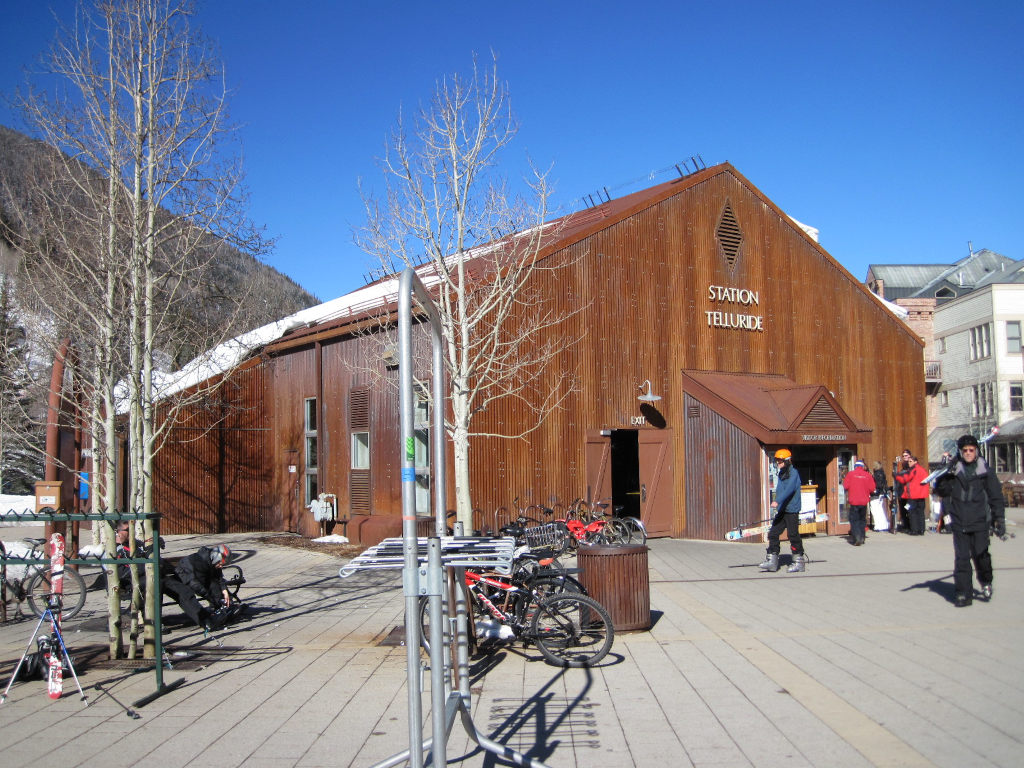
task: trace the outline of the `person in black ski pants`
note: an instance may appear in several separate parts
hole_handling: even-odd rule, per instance
[[[759,569],[764,572],[775,572],[779,570],[780,538],[783,530],[787,531],[791,550],[793,554],[791,565],[787,569],[788,573],[806,571],[806,558],[799,529],[799,515],[801,507],[801,486],[799,474],[792,465],[792,453],[784,448],[776,451],[774,459],[778,469],[778,481],[771,506],[775,514],[768,536],[769,545],[767,551],[766,560],[759,565]]]
[[[954,548],[954,567],[955,605],[963,608],[972,604],[973,595],[972,562],[985,600],[990,600],[993,593],[993,571],[989,549],[989,527],[1000,537],[1005,536],[1005,502],[997,475],[979,454],[978,440],[972,435],[966,433],[957,440],[959,454],[945,474],[936,481],[936,492],[943,500],[943,511],[950,516]]]
[[[222,628],[228,613],[219,609],[231,607],[231,598],[223,577],[222,567],[228,563],[231,553],[226,545],[220,544],[212,547],[201,547],[197,552],[182,558],[173,571],[168,569],[161,579],[161,591],[174,599],[193,622],[207,631]],[[202,606],[200,599],[206,599],[212,610],[208,610]]]

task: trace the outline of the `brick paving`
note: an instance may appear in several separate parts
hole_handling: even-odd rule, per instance
[[[653,540],[649,555],[653,627],[650,632],[619,633],[609,659],[592,670],[560,670],[546,665],[534,649],[510,646],[472,662],[473,720],[484,734],[551,766],[829,766],[1020,766],[1024,757],[1024,536],[991,544],[996,572],[994,600],[962,609],[952,607],[952,537],[930,533],[924,537],[874,533],[857,549],[838,537],[808,539],[809,571],[803,574],[759,574],[763,548],[756,544]],[[79,676],[91,703],[84,708],[70,679],[59,702],[46,698],[44,682],[17,682],[0,710],[0,752],[4,766],[130,766],[151,762],[165,768],[197,764],[277,768],[372,765],[408,746],[405,648],[381,643],[402,621],[403,602],[398,572],[364,572],[343,581],[336,576],[342,560],[301,550],[261,545],[256,534],[218,537],[168,537],[168,554],[189,553],[201,544],[223,539],[240,555],[247,580],[241,595],[252,608],[250,618],[210,639],[179,621],[176,608],[169,609],[166,641],[173,669],[164,670],[165,682],[185,681],[141,708],[132,704],[154,690],[154,672],[111,662],[84,663]],[[84,612],[64,628],[72,652],[104,643],[103,595],[91,592]],[[0,625],[0,683],[4,686],[36,622],[28,620]],[[507,765],[475,748],[456,723],[448,750],[448,763],[462,766]],[[1009,530],[1024,533],[1024,510],[1011,509]],[[4,541],[34,532],[3,528]]]

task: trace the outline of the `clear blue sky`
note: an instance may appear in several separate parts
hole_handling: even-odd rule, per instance
[[[373,263],[352,244],[352,228],[364,221],[356,180],[381,189],[376,163],[400,108],[428,100],[438,77],[470,68],[472,54],[496,52],[522,128],[505,170],[510,178],[519,178],[527,154],[543,165],[553,163],[557,205],[567,213],[581,196],[605,186],[613,189],[697,153],[710,165],[727,160],[791,216],[820,230],[821,244],[861,281],[870,263],[947,263],[967,255],[968,243],[1024,259],[1024,54],[1024,4],[1018,0],[811,2],[530,2],[328,2],[324,0],[210,0],[200,5],[199,23],[219,44],[233,94],[232,115],[240,123],[254,219],[279,241],[268,261],[325,301],[360,286]],[[10,2],[4,12],[4,45],[0,47],[0,90],[9,94],[54,34],[47,5],[68,16],[72,0]],[[19,127],[5,107],[0,107],[0,122]]]

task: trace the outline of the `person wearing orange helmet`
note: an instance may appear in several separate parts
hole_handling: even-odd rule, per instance
[[[787,531],[792,555],[792,562],[787,569],[789,573],[805,571],[807,560],[799,531],[799,516],[801,505],[801,484],[799,474],[792,465],[792,454],[789,449],[783,448],[775,452],[774,459],[778,472],[778,479],[771,507],[775,513],[768,534],[768,547],[765,561],[758,566],[762,572],[775,572],[779,570],[780,538],[783,530]]]

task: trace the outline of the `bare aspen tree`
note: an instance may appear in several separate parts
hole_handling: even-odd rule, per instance
[[[147,514],[160,511],[153,495],[153,458],[181,410],[208,398],[219,379],[185,389],[172,377],[160,374],[160,360],[209,350],[241,329],[235,321],[246,298],[243,292],[228,296],[209,290],[224,242],[256,253],[262,244],[244,216],[242,174],[231,144],[235,132],[228,120],[223,72],[208,43],[192,27],[193,3],[183,0],[109,0],[80,8],[73,25],[64,27],[45,63],[59,86],[53,97],[32,91],[21,100],[26,119],[44,141],[61,151],[52,153],[55,169],[34,199],[51,208],[56,218],[24,217],[27,234],[20,244],[29,267],[50,267],[56,278],[39,291],[42,302],[49,296],[60,322],[73,332],[80,364],[87,363],[85,380],[93,416],[91,430],[99,471],[94,505],[112,511],[116,505],[114,479],[118,429],[124,427],[129,449],[127,509]],[[159,608],[160,590],[147,566],[144,653],[149,658],[154,653],[152,617]],[[201,327],[188,320],[192,304],[204,301],[223,305],[217,327]],[[116,579],[109,579],[111,654],[120,653],[120,623]],[[113,536],[107,531],[107,555],[114,554]],[[147,519],[143,537],[153,540],[152,525]]]
[[[568,263],[539,258],[552,236],[552,225],[545,226],[550,194],[547,173],[533,167],[520,195],[496,172],[500,156],[517,135],[518,124],[511,110],[507,85],[498,78],[496,59],[490,68],[482,71],[475,62],[469,77],[455,75],[438,82],[431,102],[416,110],[410,127],[401,116],[380,163],[387,191],[381,200],[366,193],[367,224],[356,236],[361,247],[380,261],[382,274],[393,274],[407,266],[416,268],[435,297],[442,320],[446,370],[450,388],[450,410],[445,424],[453,445],[457,519],[472,531],[472,503],[470,483],[470,448],[473,437],[515,438],[524,435],[474,431],[474,416],[497,399],[514,398],[537,415],[536,426],[572,392],[573,371],[550,370],[556,355],[574,340],[543,342],[556,336],[546,332],[580,309],[557,304],[538,287],[543,271],[567,268]],[[539,393],[530,383],[546,371],[546,389]]]

